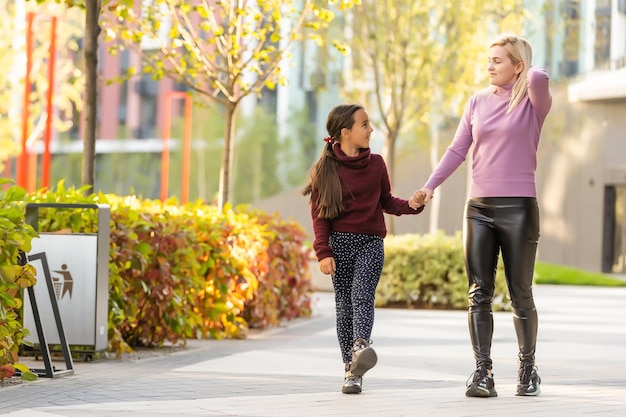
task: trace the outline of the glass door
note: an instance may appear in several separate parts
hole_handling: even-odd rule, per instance
[[[615,215],[613,247],[613,254],[612,273],[626,273],[626,186],[620,186],[615,188],[615,202],[614,211]]]

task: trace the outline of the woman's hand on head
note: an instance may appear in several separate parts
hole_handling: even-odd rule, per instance
[[[323,274],[330,275],[334,275],[336,270],[336,266],[335,261],[333,257],[328,257],[319,261],[320,270]]]

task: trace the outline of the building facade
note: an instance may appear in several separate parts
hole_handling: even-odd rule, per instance
[[[567,34],[572,39],[565,45],[572,50],[563,62],[565,68],[574,68],[575,74],[559,92],[548,133],[556,137],[562,134],[562,145],[551,150],[540,174],[544,203],[544,257],[558,263],[576,265],[587,269],[612,273],[626,273],[626,1],[621,0],[566,1],[572,20]],[[556,217],[557,210],[561,212],[561,219],[564,227],[559,229],[550,219]],[[568,177],[568,180],[555,181],[555,176]],[[553,195],[560,192],[563,196],[560,202]]]

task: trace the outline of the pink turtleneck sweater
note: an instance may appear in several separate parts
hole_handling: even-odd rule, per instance
[[[527,73],[528,93],[511,113],[506,114],[513,84],[489,88],[481,91],[472,96],[467,104],[453,140],[435,169],[426,183],[424,187],[433,190],[444,182],[460,165],[465,159],[470,146],[474,144],[472,156],[472,179],[469,197],[536,197],[535,173],[537,164],[536,154],[542,127],[552,103],[548,74],[543,68],[531,67]]]

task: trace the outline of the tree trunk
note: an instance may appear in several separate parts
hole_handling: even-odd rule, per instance
[[[97,120],[97,101],[98,97],[97,80],[98,48],[98,37],[100,33],[99,19],[101,7],[101,0],[93,0],[85,2],[86,8],[85,35],[84,44],[84,67],[86,76],[85,87],[86,94],[85,101],[84,117],[85,122],[83,159],[82,168],[82,184],[91,186],[86,192],[88,195],[94,191],[95,179],[95,151]]]
[[[395,151],[397,139],[397,133],[389,133],[388,137],[387,137],[382,149],[382,156],[386,163],[389,176],[390,183],[392,186],[392,194],[395,174]],[[386,215],[386,225],[388,234],[393,235],[395,234],[395,223],[393,215]]]
[[[224,144],[223,155],[220,173],[219,191],[218,200],[218,208],[222,210],[225,204],[229,202],[231,197],[230,195],[232,179],[231,176],[233,165],[233,160],[235,140],[235,122],[238,103],[226,103],[225,114]]]
[[[433,108],[431,112],[431,120],[430,125],[431,137],[429,155],[432,172],[437,166],[439,161],[440,133],[440,114],[438,110]],[[438,228],[441,200],[440,189],[435,192],[433,198],[430,203],[429,233],[435,233]]]

